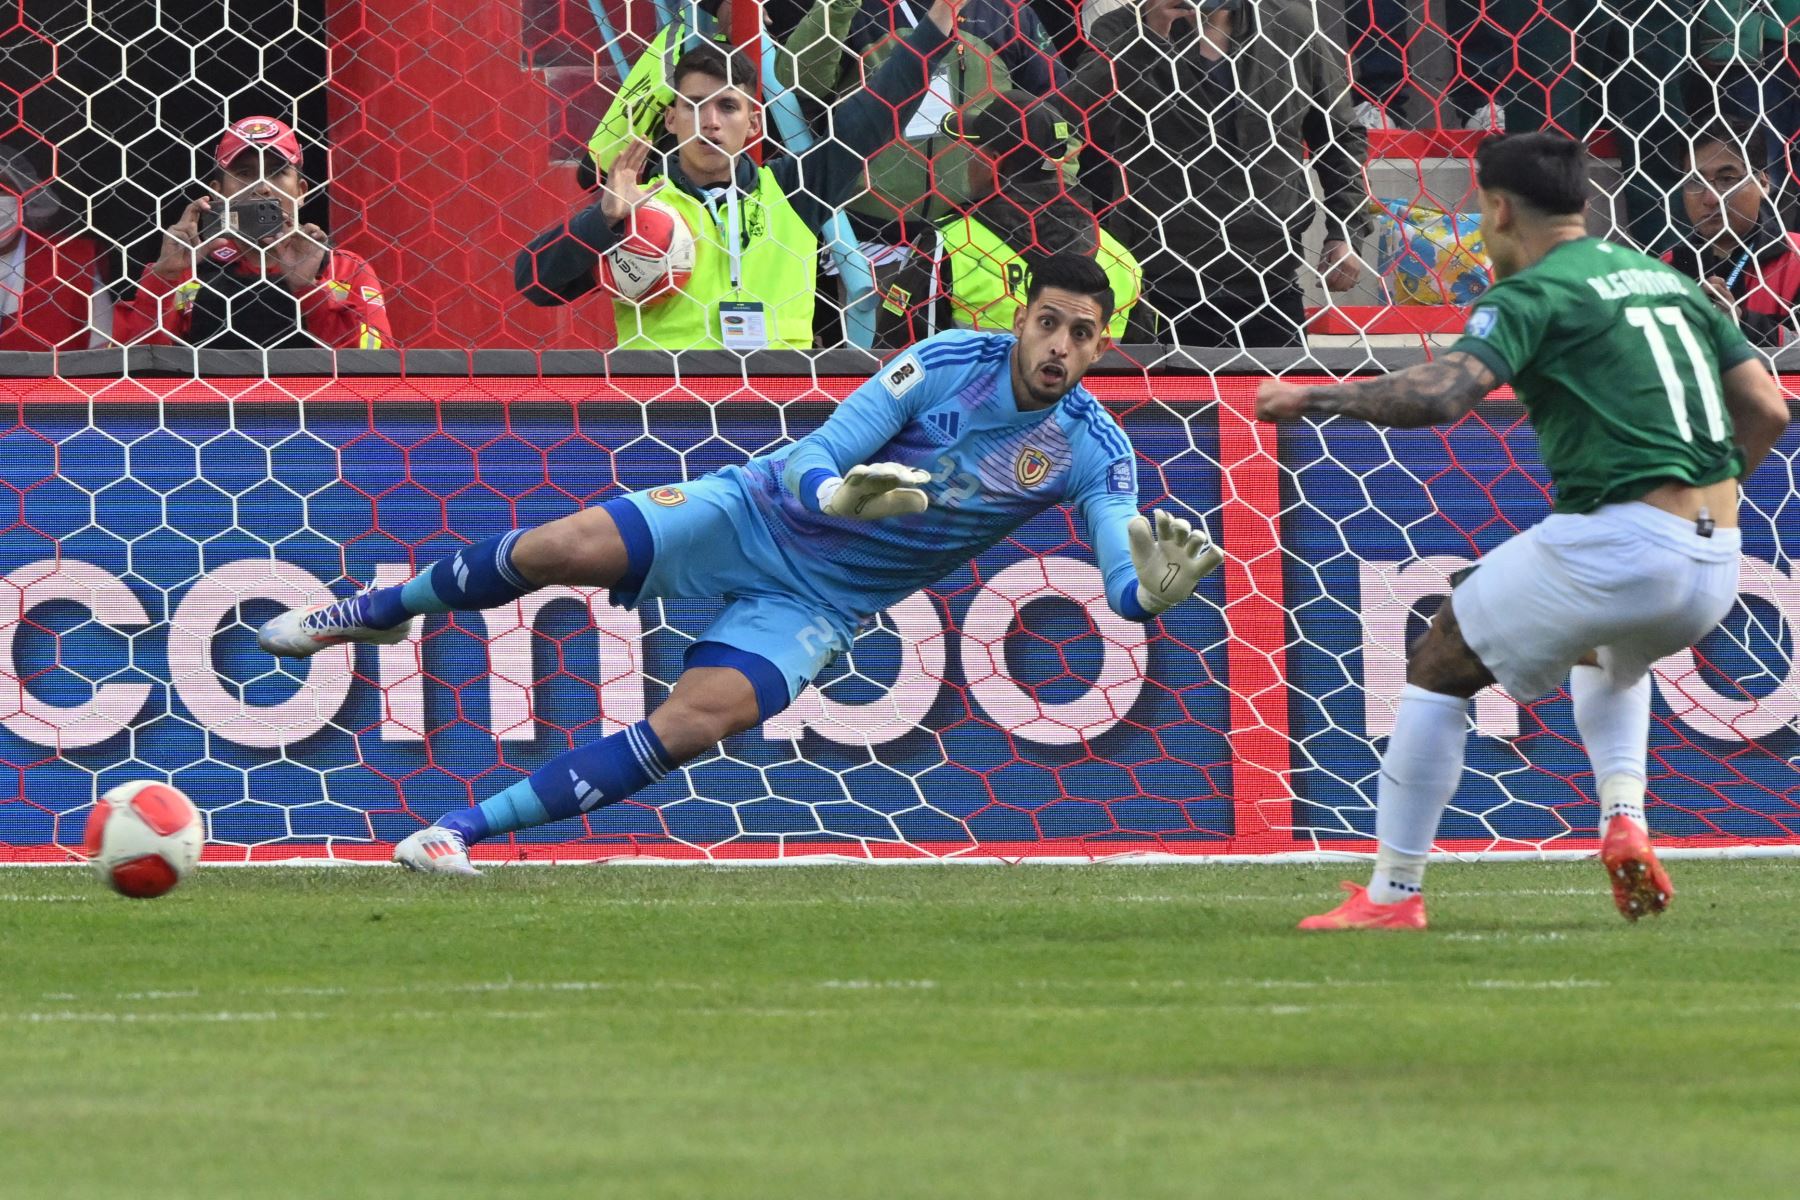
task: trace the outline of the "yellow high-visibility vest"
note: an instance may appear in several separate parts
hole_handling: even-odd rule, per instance
[[[797,214],[767,167],[759,168],[757,191],[739,199],[741,289],[734,293],[731,281],[731,257],[726,243],[728,223],[725,204],[712,207],[673,186],[663,187],[656,198],[671,205],[687,220],[696,238],[695,266],[683,291],[639,306],[617,299],[613,300],[619,349],[721,349],[720,304],[731,299],[761,303],[771,348],[811,349],[819,251],[819,239]]]
[[[1027,269],[1024,259],[987,226],[972,217],[953,217],[940,224],[943,250],[951,265],[951,297],[954,319],[959,329],[1012,330],[1016,312],[1024,303],[1027,287]],[[1116,339],[1123,336],[1131,311],[1141,296],[1142,272],[1135,257],[1119,242],[1102,229],[1095,256],[1113,285],[1114,307],[1108,331]]]

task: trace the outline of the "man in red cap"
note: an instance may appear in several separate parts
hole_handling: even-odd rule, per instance
[[[191,202],[164,235],[159,258],[145,269],[136,296],[115,313],[114,339],[123,345],[184,343],[209,348],[379,348],[394,345],[379,283],[365,258],[331,247],[319,225],[298,223],[298,210],[307,190],[298,138],[291,126],[273,117],[251,116],[230,125],[216,149],[208,194]],[[244,225],[259,200],[277,202],[280,219],[271,233]],[[201,234],[215,210],[223,214],[223,223]]]

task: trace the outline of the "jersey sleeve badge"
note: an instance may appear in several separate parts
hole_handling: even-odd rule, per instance
[[[1491,333],[1498,320],[1498,311],[1491,306],[1483,305],[1476,308],[1469,318],[1465,328],[1465,335],[1484,339]]]
[[[899,399],[921,382],[924,374],[923,368],[913,354],[907,353],[883,371],[880,377],[884,387],[892,398]]]

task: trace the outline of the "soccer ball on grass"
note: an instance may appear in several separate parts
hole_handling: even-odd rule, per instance
[[[102,879],[118,893],[132,898],[152,898],[164,895],[190,874],[199,861],[204,839],[202,817],[186,795],[171,785],[153,781],[132,781],[113,788],[100,798],[87,819],[82,847]]]

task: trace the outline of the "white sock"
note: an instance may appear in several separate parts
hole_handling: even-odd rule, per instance
[[[1409,685],[1403,690],[1393,732],[1381,765],[1378,788],[1376,832],[1379,842],[1376,869],[1369,887],[1370,899],[1377,903],[1395,903],[1422,892],[1423,870],[1442,814],[1455,792],[1462,774],[1467,727],[1468,700]]]
[[[1642,775],[1614,774],[1600,780],[1597,789],[1601,809],[1600,824],[1600,836],[1604,837],[1608,824],[1615,815],[1623,815],[1647,831],[1647,822],[1644,811],[1646,782]]]
[[[1647,674],[1623,690],[1612,683],[1606,672],[1597,667],[1577,666],[1571,670],[1570,687],[1575,721],[1590,761],[1601,809],[1600,825],[1602,836],[1611,817],[1620,812],[1643,826],[1645,822],[1643,807],[1646,784],[1646,765],[1651,709],[1651,683]]]
[[[1396,903],[1423,892],[1423,878],[1427,862],[1427,855],[1402,853],[1381,842],[1378,846],[1375,868],[1368,888],[1368,894],[1373,902],[1383,904]]]

